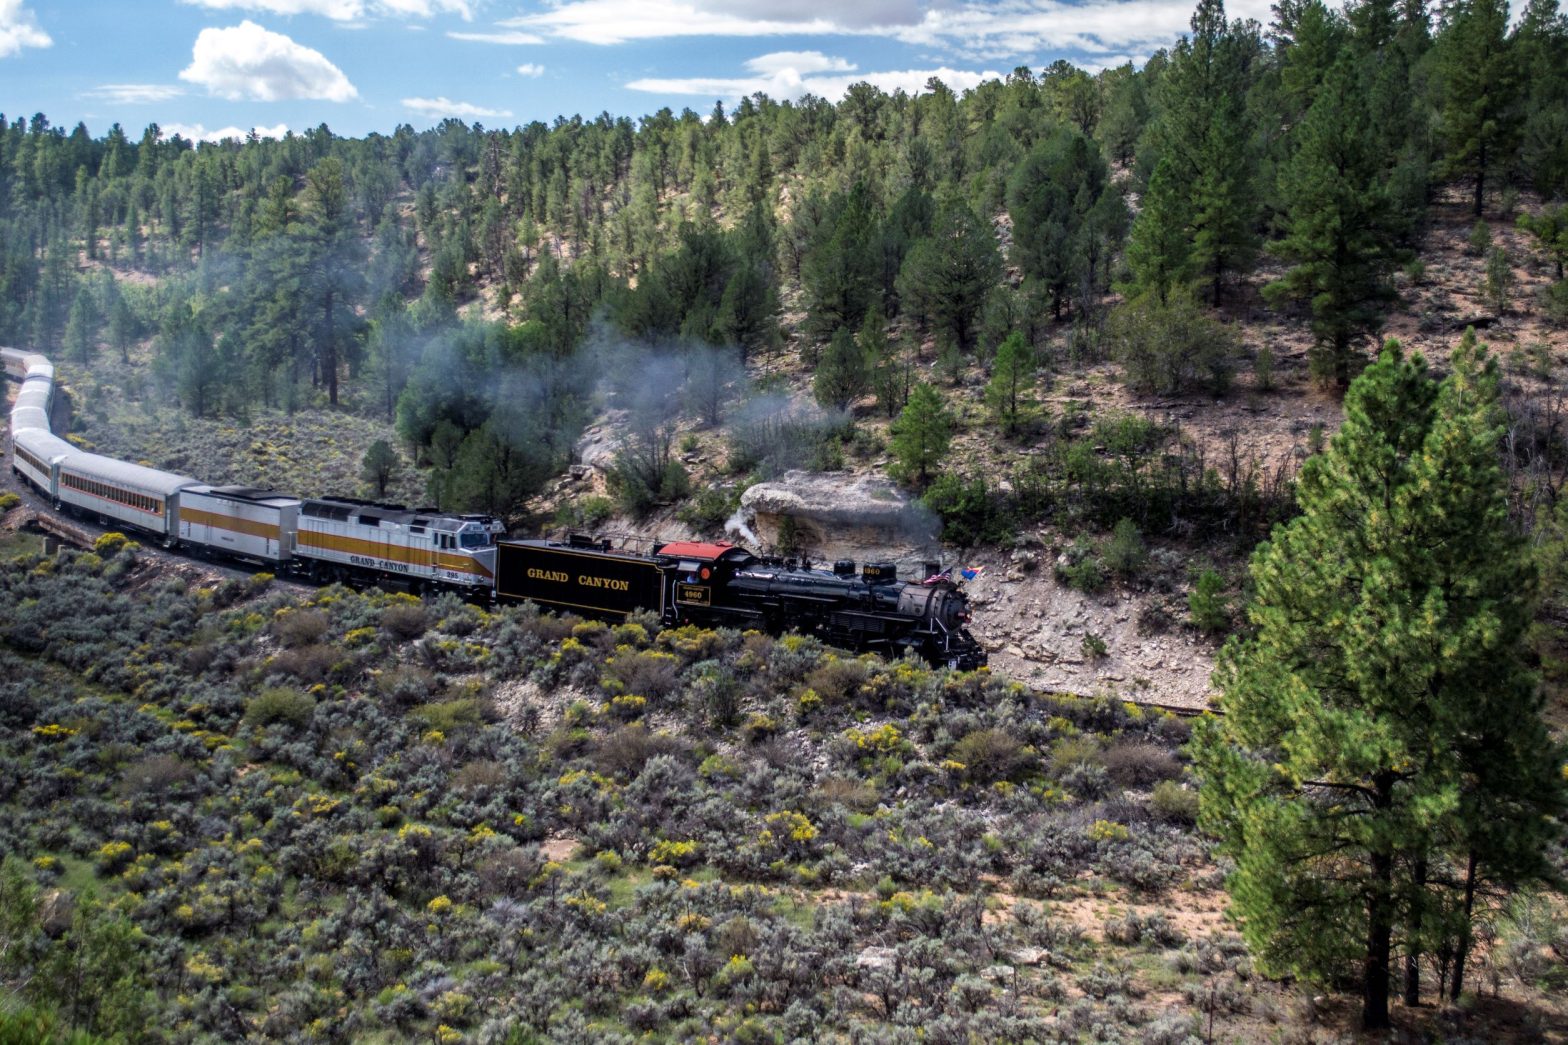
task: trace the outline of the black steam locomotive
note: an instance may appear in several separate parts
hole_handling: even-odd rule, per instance
[[[987,664],[987,654],[966,629],[970,616],[967,597],[945,576],[932,576],[921,583],[899,582],[892,563],[867,563],[857,571],[854,561],[840,560],[829,571],[783,559],[761,558],[727,543],[675,542],[655,545],[649,556],[611,549],[610,542],[574,537],[563,543],[535,540],[498,542],[495,590],[500,601],[532,600],[540,605],[598,616],[623,617],[637,609],[657,611],[665,622],[758,629],[777,634],[789,629],[816,635],[828,644],[854,650],[871,650],[896,658],[911,650],[932,664],[971,670]]]

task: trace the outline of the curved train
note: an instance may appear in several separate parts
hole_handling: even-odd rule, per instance
[[[275,572],[323,583],[373,584],[411,592],[452,591],[481,601],[524,602],[603,617],[623,617],[637,610],[655,611],[666,623],[759,628],[776,633],[791,629],[816,635],[832,645],[898,656],[910,651],[931,662],[969,670],[986,664],[987,654],[966,628],[970,615],[967,596],[942,573],[916,583],[899,581],[892,564],[839,561],[828,571],[790,560],[763,558],[726,543],[682,542],[655,544],[647,555],[612,549],[608,541],[574,538],[566,542],[503,540],[504,526],[494,517],[379,504],[347,498],[310,498],[240,486],[222,486],[81,450],[51,431],[55,367],[41,354],[0,347],[5,373],[22,384],[11,414],[13,471],[51,501],[57,511],[73,511],[151,535],[167,547],[247,562]]]

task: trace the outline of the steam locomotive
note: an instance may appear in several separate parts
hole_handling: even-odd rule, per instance
[[[153,536],[166,547],[249,562],[279,573],[321,582],[370,584],[413,592],[449,590],[480,601],[524,602],[599,616],[623,617],[640,608],[658,613],[665,622],[809,632],[834,645],[898,656],[909,650],[931,662],[969,670],[986,664],[986,653],[964,628],[970,617],[967,598],[945,576],[901,584],[891,563],[869,563],[857,574],[853,562],[841,561],[828,571],[790,560],[761,558],[733,545],[687,542],[655,545],[650,556],[611,550],[608,542],[577,538],[564,542],[498,540],[505,528],[489,516],[409,509],[342,498],[308,498],[238,486],[221,486],[84,451],[51,432],[54,368],[43,355],[0,347],[0,365],[22,385],[11,414],[12,470],[62,510],[73,511]]]
[[[524,601],[601,616],[624,617],[638,608],[657,612],[665,622],[761,629],[775,634],[790,629],[818,636],[826,643],[848,649],[876,651],[895,658],[911,651],[933,664],[971,670],[987,664],[987,654],[965,627],[971,618],[967,596],[944,574],[934,574],[917,583],[899,581],[893,562],[866,563],[857,571],[854,561],[840,560],[827,570],[791,559],[763,558],[728,543],[678,542],[655,544],[649,556],[611,549],[610,542],[575,536],[564,543],[539,540],[502,541],[497,545],[496,594],[500,601]]]

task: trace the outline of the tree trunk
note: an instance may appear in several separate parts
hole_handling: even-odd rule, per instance
[[[1478,864],[1477,854],[1473,850],[1469,853],[1464,888],[1463,914],[1450,991],[1450,999],[1457,1002],[1461,997],[1465,966],[1472,941],[1472,920]]]
[[[1413,1008],[1420,1006],[1420,966],[1422,955],[1420,940],[1423,908],[1425,900],[1424,892],[1427,878],[1427,860],[1423,857],[1416,861],[1413,869],[1415,890],[1410,921],[1410,939],[1406,951],[1404,993],[1403,998],[1405,1006]]]
[[[1374,851],[1370,855],[1372,878],[1368,900],[1368,926],[1364,960],[1362,1025],[1364,1030],[1380,1030],[1390,1027],[1389,1011],[1391,948],[1393,921],[1393,881],[1394,861],[1392,852]],[[1375,779],[1375,795],[1372,803],[1377,814],[1386,813],[1392,806],[1392,774],[1380,773]]]
[[[338,372],[336,353],[336,333],[334,319],[334,295],[329,291],[326,301],[326,334],[323,353],[323,366],[328,387],[329,403],[333,408],[338,405]]]
[[[1479,149],[1478,160],[1473,202],[1473,212],[1475,217],[1479,219],[1483,214],[1484,192],[1487,164],[1487,150],[1485,138],[1483,134]]]

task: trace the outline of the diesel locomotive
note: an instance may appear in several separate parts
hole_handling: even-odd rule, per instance
[[[918,582],[900,581],[892,562],[866,563],[858,569],[852,560],[838,560],[829,570],[791,559],[763,558],[728,543],[678,542],[655,544],[647,556],[610,548],[610,542],[576,536],[563,543],[540,540],[499,541],[496,551],[496,596],[501,601],[532,601],[541,605],[599,616],[623,617],[639,609],[657,613],[665,623],[760,629],[776,634],[789,629],[815,635],[830,645],[899,657],[910,651],[931,663],[969,670],[986,665],[988,655],[966,628],[971,616],[967,596],[943,574],[933,574]]]
[[[986,653],[968,632],[969,600],[945,575],[928,575],[919,583],[900,581],[892,564],[840,561],[827,570],[792,560],[760,557],[730,544],[691,542],[655,544],[647,555],[611,549],[609,542],[578,537],[564,542],[499,540],[505,529],[494,517],[377,504],[345,498],[309,498],[239,486],[222,486],[85,451],[51,432],[55,368],[40,354],[0,347],[0,365],[22,385],[11,414],[12,471],[50,500],[56,510],[69,510],[151,536],[167,547],[248,562],[279,573],[315,581],[366,584],[413,592],[452,590],[478,601],[535,602],[543,606],[600,617],[623,617],[639,609],[657,613],[664,622],[812,633],[831,645],[898,656],[910,651],[932,663],[970,670],[986,664]]]

